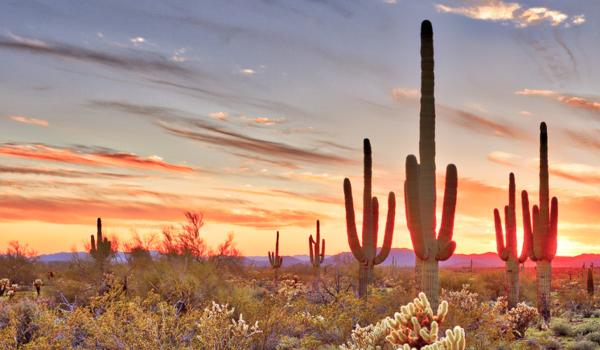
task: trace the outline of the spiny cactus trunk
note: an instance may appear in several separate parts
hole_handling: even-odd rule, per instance
[[[359,265],[359,275],[358,279],[359,283],[358,288],[358,292],[359,298],[365,298],[367,297],[369,278],[369,269],[367,266],[363,265]]]
[[[423,291],[426,295],[430,301],[432,309],[437,310],[439,302],[438,303],[439,295],[439,274],[438,261],[434,259],[425,261],[422,265],[422,285]],[[429,296],[435,297],[435,300],[430,298]]]
[[[421,284],[423,264],[423,260],[416,258],[415,261],[415,285],[419,290],[421,285]]]
[[[589,295],[589,296],[593,297],[594,295],[595,288],[594,284],[593,267],[593,266],[588,269],[587,278],[587,291]]]
[[[508,308],[509,310],[513,308],[518,304],[519,300],[519,291],[520,287],[519,278],[519,264],[515,261],[510,261],[512,262],[507,262],[506,267],[506,274],[508,286]]]
[[[537,304],[538,310],[541,316],[546,323],[548,323],[551,317],[550,308],[551,276],[552,272],[551,263],[547,261],[543,260],[537,262],[536,268],[537,276]]]

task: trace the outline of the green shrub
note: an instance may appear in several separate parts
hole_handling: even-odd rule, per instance
[[[552,324],[551,328],[553,332],[556,336],[562,336],[560,337],[569,336],[572,334],[572,330],[571,326],[563,322],[558,322],[553,324]]]
[[[569,350],[597,350],[598,348],[598,344],[590,341],[584,341],[579,341],[573,344],[568,347]]]
[[[600,345],[600,331],[595,331],[590,333],[585,337],[586,339],[586,340],[594,342]]]

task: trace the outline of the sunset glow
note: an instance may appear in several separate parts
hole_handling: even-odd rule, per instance
[[[21,1],[0,4],[0,52],[2,59],[0,90],[0,252],[16,239],[42,254],[82,249],[95,229],[97,216],[102,218],[105,232],[127,241],[135,231],[142,235],[159,233],[163,227],[184,223],[184,211],[203,213],[205,222],[201,232],[211,247],[223,242],[231,232],[243,255],[264,255],[272,248],[275,231],[279,230],[282,255],[307,254],[307,241],[319,218],[328,255],[348,251],[342,182],[346,176],[353,182],[355,199],[362,195],[362,139],[370,138],[373,149],[373,189],[381,204],[380,227],[385,226],[386,194],[394,190],[397,202],[393,247],[412,248],[406,222],[404,203],[405,156],[418,153],[420,80],[419,25],[425,17],[435,23],[435,74],[438,219],[440,217],[446,164],[453,163],[458,167],[458,192],[454,236],[458,253],[495,252],[493,209],[506,205],[509,172],[515,172],[517,191],[528,190],[531,202],[538,202],[539,123],[548,123],[550,192],[560,200],[558,256],[600,252],[600,53],[597,43],[600,26],[600,3],[586,1],[552,2],[544,7],[509,1],[370,1],[352,2],[211,1],[200,3],[161,4],[116,1],[33,4]],[[518,240],[522,239],[520,198],[517,202]],[[355,200],[356,211],[362,213],[360,201]]]

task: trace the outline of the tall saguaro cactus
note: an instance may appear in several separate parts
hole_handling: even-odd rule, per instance
[[[364,179],[363,202],[362,239],[362,246],[359,240],[355,220],[355,215],[351,184],[348,178],[344,178],[344,189],[346,216],[347,234],[349,245],[355,258],[359,263],[359,297],[364,298],[367,296],[367,286],[372,276],[372,272],[375,265],[382,263],[390,253],[393,236],[393,232],[395,219],[395,194],[389,191],[388,200],[388,210],[383,244],[381,250],[377,253],[379,210],[379,206],[377,198],[372,196],[372,154],[370,141],[364,138]]]
[[[276,236],[276,240],[275,251],[273,252],[269,251],[268,254],[269,262],[274,271],[274,279],[277,280],[277,273],[278,269],[282,266],[283,259],[284,258],[279,255],[279,231],[277,231]]]
[[[105,237],[103,237],[102,229],[102,225],[101,218],[97,218],[97,230],[96,237],[93,235],[91,235],[90,242],[90,252],[89,252],[92,257],[100,267],[102,269],[104,265],[108,259],[112,254],[112,246],[111,242]]]
[[[539,181],[539,205],[534,205],[532,209],[532,218],[530,214],[528,194],[526,190],[522,192],[522,199],[523,221],[526,236],[532,243],[528,250],[528,255],[532,261],[536,261],[537,284],[537,302],[538,310],[540,314],[547,323],[550,319],[550,301],[551,279],[552,270],[551,263],[556,254],[557,248],[558,201],[556,197],[549,199],[548,142],[547,126],[543,121],[540,126],[540,158]]]
[[[325,257],[325,241],[324,237],[321,241],[320,234],[320,222],[318,219],[316,222],[316,239],[317,240],[313,239],[312,233],[309,237],[309,252],[311,265],[314,267],[317,278],[320,278],[320,266],[323,262]]]
[[[452,240],[457,191],[457,169],[452,163],[447,166],[442,218],[439,234],[436,234],[436,176],[435,153],[435,115],[434,82],[433,33],[431,22],[424,20],[421,26],[421,89],[420,112],[420,136],[419,147],[420,165],[414,155],[409,155],[406,160],[405,202],[407,223],[416,257],[416,275],[421,288],[431,302],[434,309],[438,307],[439,292],[438,262],[450,259],[456,248],[456,243]]]
[[[521,255],[519,256],[517,250],[517,233],[515,195],[515,177],[513,173],[509,174],[509,204],[504,207],[506,241],[504,235],[500,213],[498,209],[494,209],[494,216],[497,248],[498,256],[505,262],[508,288],[508,308],[511,309],[517,305],[519,298],[519,264],[524,263],[528,257],[528,251],[530,243],[526,236],[524,237]]]

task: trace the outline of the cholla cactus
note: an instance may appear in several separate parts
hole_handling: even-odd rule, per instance
[[[406,178],[404,186],[407,223],[416,257],[416,266],[415,271],[417,283],[426,294],[434,308],[438,306],[439,294],[438,262],[450,259],[456,248],[456,242],[452,240],[457,193],[457,170],[455,165],[449,164],[446,169],[446,178],[442,217],[439,233],[436,233],[436,175],[435,152],[435,122],[433,32],[431,22],[426,20],[421,23],[421,95],[419,151],[420,164],[414,155],[409,155],[406,159]]]
[[[504,238],[501,217],[498,209],[494,209],[494,216],[498,256],[505,262],[506,267],[508,298],[508,308],[511,309],[518,303],[519,297],[519,265],[527,261],[530,242],[527,236],[524,237],[522,251],[520,256],[518,256],[517,247],[516,203],[515,196],[516,187],[514,174],[510,172],[509,179],[509,201],[508,205],[504,207],[506,241]]]
[[[364,179],[363,202],[362,239],[362,243],[359,241],[355,219],[355,215],[351,183],[348,178],[344,178],[344,191],[346,215],[347,235],[349,246],[355,258],[359,264],[359,288],[358,293],[360,298],[366,298],[367,294],[367,286],[371,279],[374,266],[382,263],[388,256],[391,248],[395,218],[395,194],[391,191],[388,196],[388,210],[384,238],[381,250],[377,254],[377,247],[379,212],[379,204],[377,198],[372,196],[372,154],[370,141],[364,138]]]
[[[369,325],[365,327],[357,327],[352,333],[350,342],[340,348],[348,350],[369,349],[391,349],[414,350],[424,349],[429,350],[465,350],[465,334],[463,329],[457,326],[452,330],[447,330],[445,338],[438,338],[439,326],[443,323],[448,311],[448,303],[444,300],[439,306],[435,314],[429,301],[423,292],[414,301],[402,307],[400,312],[395,313],[393,317],[388,317],[374,325]]]
[[[274,279],[277,280],[277,273],[278,269],[282,266],[283,257],[279,256],[279,231],[277,231],[276,236],[276,240],[275,251],[273,252],[269,251],[268,254],[269,262],[271,266],[274,270]]]
[[[551,279],[552,270],[551,263],[557,250],[558,199],[554,196],[550,202],[549,195],[548,144],[547,126],[543,121],[540,126],[540,161],[539,184],[539,205],[534,205],[532,211],[532,217],[530,217],[529,201],[527,191],[522,191],[522,205],[524,230],[526,239],[532,242],[528,250],[528,255],[532,260],[536,262],[538,310],[546,323],[550,321],[550,301]]]
[[[523,338],[527,329],[533,324],[538,321],[539,317],[539,313],[535,307],[531,307],[523,303],[519,303],[515,307],[511,309],[507,312],[506,316],[510,324],[513,333],[516,338]]]
[[[112,248],[112,243],[105,237],[103,237],[102,229],[102,225],[101,218],[97,218],[97,228],[96,239],[93,234],[90,237],[90,254],[95,261],[102,270],[106,262],[110,257],[113,253]]]
[[[2,278],[4,279],[0,279],[0,296],[2,296],[8,291],[11,284],[9,279],[7,278]]]
[[[42,279],[37,278],[33,283],[33,285],[36,290],[37,296],[39,297],[41,293],[41,287],[43,286],[43,282]]]
[[[221,350],[230,349],[248,349],[258,334],[262,333],[257,322],[252,325],[248,324],[243,318],[241,313],[236,320],[233,316],[235,309],[229,308],[228,304],[218,304],[213,301],[211,306],[205,308],[198,324],[198,336],[195,338],[200,342],[201,348]]]
[[[316,222],[316,241],[311,234],[309,237],[309,249],[310,261],[315,270],[317,278],[320,278],[320,266],[323,262],[325,257],[325,241],[324,237],[321,241],[320,234],[320,222],[318,219]]]

